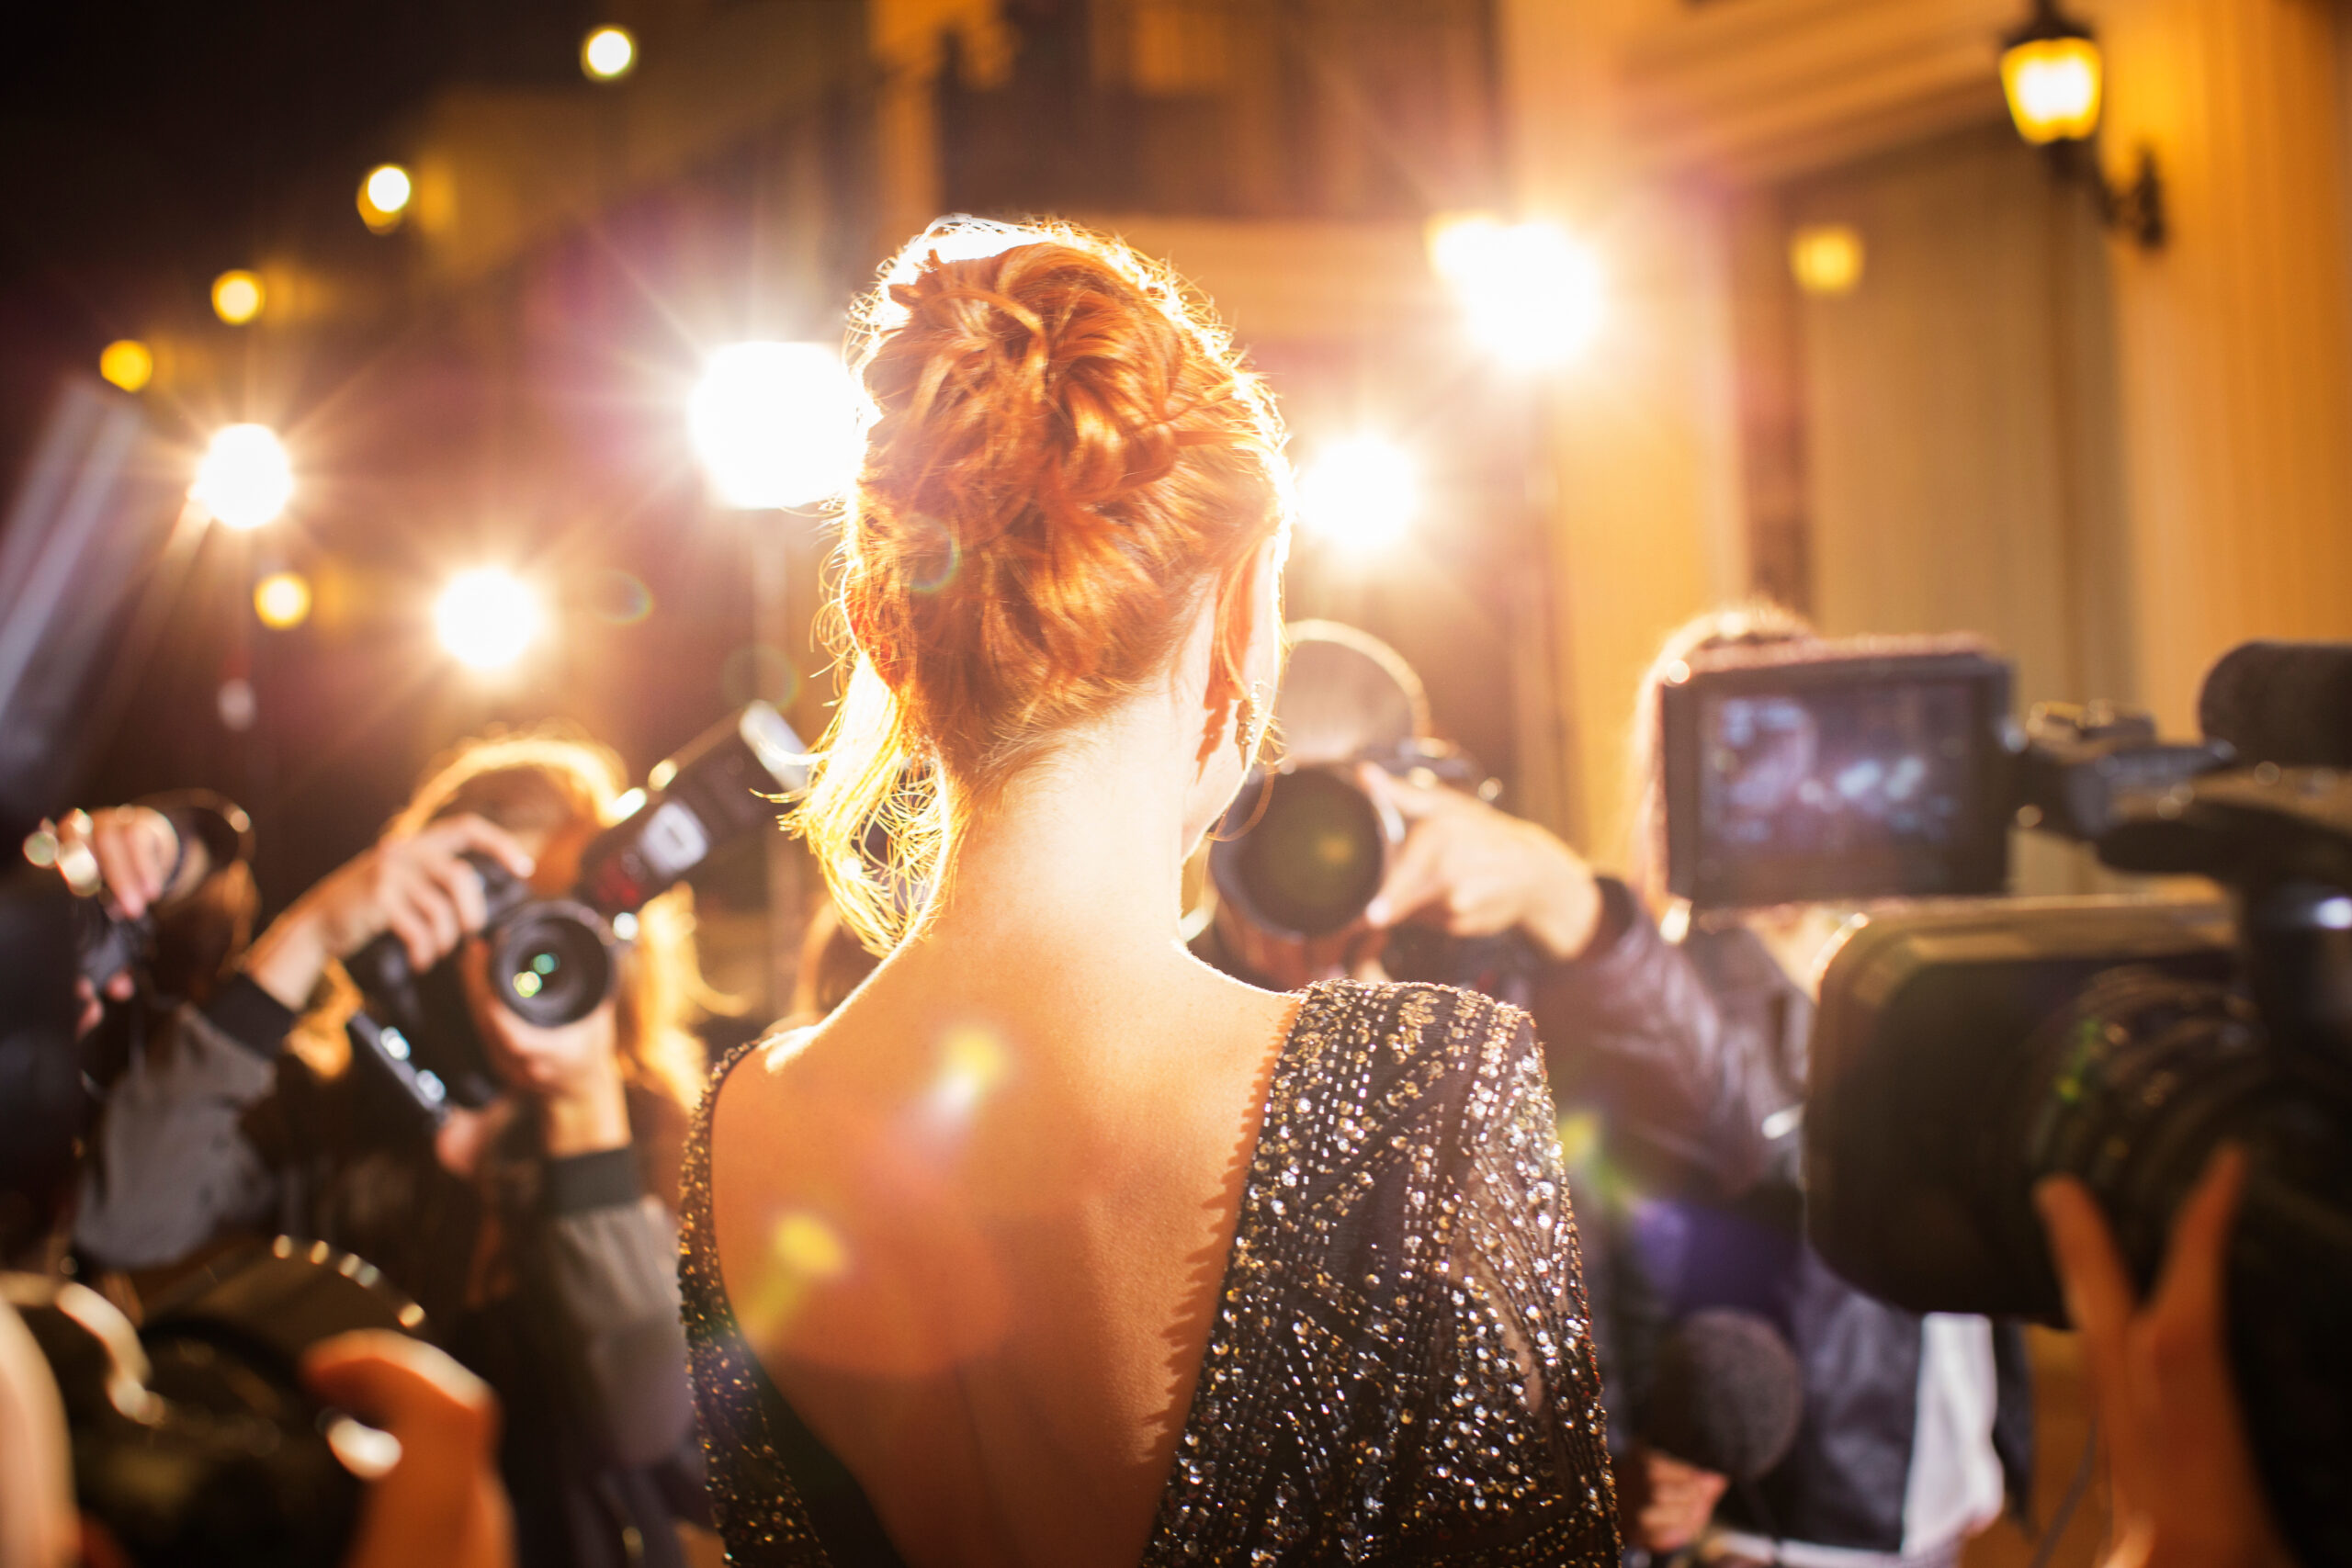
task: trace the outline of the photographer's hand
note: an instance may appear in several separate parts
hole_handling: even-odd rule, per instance
[[[2219,1150],[2176,1217],[2162,1272],[2151,1299],[2142,1304],[2105,1219],[2087,1190],[2075,1179],[2056,1176],[2041,1183],[2035,1193],[2072,1320],[2081,1334],[2108,1456],[2114,1536],[2106,1568],[2271,1568],[2292,1562],[2270,1516],[2255,1467],[2224,1348],[2224,1271],[2229,1231],[2246,1170],[2242,1149]]]
[[[288,1009],[301,1010],[328,962],[347,956],[383,931],[395,933],[419,973],[429,968],[485,922],[485,907],[481,877],[460,856],[469,852],[491,855],[520,877],[530,876],[534,862],[507,833],[477,816],[460,815],[435,820],[412,835],[390,834],[305,892],[254,943],[243,962],[244,972]]]
[[[385,1429],[401,1443],[401,1456],[394,1467],[368,1488],[356,1537],[343,1568],[399,1568],[425,1562],[436,1568],[503,1568],[513,1561],[509,1505],[495,1472],[496,1399],[481,1381],[444,1353],[417,1340],[386,1331],[360,1331],[324,1341],[304,1357],[302,1375],[314,1393]]]
[[[209,860],[200,844],[190,844],[185,856],[170,819],[150,807],[130,806],[68,813],[56,826],[61,867],[69,856],[79,855],[85,867],[94,864],[106,895],[125,918],[137,919],[156,905],[185,895],[207,875]],[[76,1022],[76,1037],[96,1027],[104,1014],[99,991],[86,977],[76,977],[76,995],[83,1010]],[[106,999],[127,1001],[136,991],[136,975],[127,967],[109,977],[103,987]]]
[[[94,857],[106,890],[122,914],[135,919],[154,906],[185,895],[201,882],[209,871],[209,859],[201,843],[190,843],[184,857],[173,823],[161,813],[147,807],[127,806],[71,814],[58,824],[59,846],[84,848]]]
[[[1636,1542],[1659,1559],[1679,1551],[1699,1540],[1729,1483],[1726,1477],[1645,1447],[1639,1450],[1640,1476],[1634,1534]]]
[[[1589,947],[1600,922],[1602,901],[1592,871],[1568,846],[1540,826],[1510,816],[1464,793],[1441,786],[1414,784],[1366,765],[1361,776],[1365,789],[1393,804],[1408,824],[1407,837],[1365,918],[1374,928],[1387,928],[1415,918],[1428,919],[1456,936],[1477,937],[1521,929],[1554,960],[1574,960]]]
[[[483,943],[470,942],[458,965],[469,1005],[500,1077],[537,1104],[546,1154],[556,1158],[628,1146],[632,1140],[619,1057],[615,1004],[609,998],[585,1017],[567,1025],[541,1026],[524,1020],[497,999],[488,981]]]

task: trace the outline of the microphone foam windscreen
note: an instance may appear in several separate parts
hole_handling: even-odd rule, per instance
[[[1802,1376],[1793,1352],[1772,1325],[1756,1314],[1713,1307],[1689,1314],[1661,1337],[1645,1438],[1651,1446],[1676,1458],[1741,1482],[1756,1480],[1776,1465],[1795,1439],[1803,1407]]]
[[[2233,745],[2243,763],[2269,762],[2281,766],[2352,767],[2352,643],[2252,641],[2230,650],[2209,671],[2199,694],[2199,724],[2206,737]]]

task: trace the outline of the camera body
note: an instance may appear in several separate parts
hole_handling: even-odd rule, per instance
[[[299,1361],[310,1345],[351,1329],[419,1330],[424,1314],[367,1264],[325,1246],[282,1237],[227,1253],[150,1306],[140,1327],[92,1289],[48,1275],[0,1274],[0,1298],[19,1314],[50,1367],[66,1416],[77,1504],[138,1568],[189,1568],[232,1562],[272,1568],[327,1568],[345,1556],[383,1436],[315,1400],[300,1385]]]
[[[646,800],[633,812],[599,833],[582,852],[576,886],[565,897],[543,897],[490,856],[466,856],[483,884],[486,976],[497,1001],[527,1022],[553,1028],[587,1017],[613,995],[636,931],[637,911],[699,865],[720,845],[774,818],[779,799],[806,787],[805,747],[773,706],[755,701],[652,770]],[[451,961],[418,976],[399,942],[388,934],[368,943],[345,963],[368,1006],[349,1029],[356,1052],[377,1067],[427,1119],[437,1122],[452,1104],[478,1108],[497,1095],[498,1084]]]
[[[2229,1259],[2230,1347],[2259,1466],[2288,1535],[2308,1561],[2352,1560],[2352,1514],[2340,1503],[2341,1477],[2352,1472],[2352,1346],[2340,1326],[2352,1295],[2352,774],[2235,754],[2228,744],[2159,742],[2146,722],[2098,708],[2046,710],[2029,742],[2006,727],[2007,686],[1981,653],[1946,646],[1830,643],[1692,664],[1662,692],[1670,886],[1702,907],[1909,897],[1850,922],[1823,971],[1810,1055],[1804,1154],[1809,1239],[1833,1268],[1862,1289],[1905,1308],[2064,1319],[2030,1192],[2047,1175],[2075,1175],[2097,1195],[2143,1290],[2156,1276],[2175,1212],[2222,1141],[2243,1145],[2251,1167]],[[2004,900],[1941,897],[1998,891],[1994,845],[2013,819],[2087,842],[2118,871],[2211,878],[2229,899],[2087,898]],[[2271,729],[2308,750],[2310,731],[2352,723],[2340,710]],[[1900,771],[1911,783],[1896,811],[1871,794]]]

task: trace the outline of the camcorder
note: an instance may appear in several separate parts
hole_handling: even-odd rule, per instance
[[[231,1562],[271,1568],[325,1568],[345,1558],[360,1512],[363,1483],[381,1474],[399,1453],[390,1437],[313,1399],[299,1382],[300,1358],[312,1344],[356,1328],[418,1332],[424,1314],[368,1264],[321,1244],[281,1238],[229,1252],[150,1305],[138,1327],[101,1294],[79,1283],[48,1275],[0,1274],[0,1299],[21,1316],[55,1379],[67,1423],[76,1505],[137,1568],[207,1568]]]
[[[1273,937],[1306,942],[1341,932],[1359,920],[1385,881],[1390,857],[1403,841],[1407,827],[1395,809],[1363,787],[1358,770],[1367,761],[1399,778],[1451,784],[1491,800],[1499,789],[1467,754],[1435,741],[1418,739],[1350,761],[1252,770],[1219,827],[1208,852],[1209,872],[1218,897],[1247,922]]]
[[[2221,1142],[2245,1146],[2250,1172],[2228,1259],[2229,1345],[2261,1472],[2288,1535],[2305,1562],[2352,1561],[2352,1340],[2343,1330],[2352,1305],[2352,645],[2247,644],[2215,666],[2200,697],[2201,742],[2161,742],[2145,718],[2098,707],[2043,710],[2027,733],[2008,720],[2008,669],[1972,644],[1818,641],[1692,657],[1660,690],[1669,885],[1700,909],[1902,898],[1850,921],[1822,973],[1812,1046],[1804,1152],[1809,1238],[1833,1269],[1900,1307],[2065,1321],[2030,1192],[2043,1177],[2071,1173],[2095,1192],[2143,1289],[2156,1277],[2175,1212]],[[1962,898],[2002,891],[2012,823],[2086,842],[2116,871],[2210,878],[2227,897]]]
[[[804,789],[808,775],[804,746],[775,707],[755,701],[650,771],[642,805],[602,831],[582,851],[577,886],[561,897],[542,897],[490,856],[466,856],[482,881],[488,919],[482,931],[488,981],[497,1002],[529,1022],[551,1028],[584,1019],[615,992],[641,908],[696,869],[719,847],[775,818],[780,799]],[[347,1028],[357,1058],[372,1065],[429,1123],[437,1123],[453,1105],[479,1109],[500,1089],[451,958],[417,975],[399,940],[387,932],[351,955],[345,965],[366,1001]]]

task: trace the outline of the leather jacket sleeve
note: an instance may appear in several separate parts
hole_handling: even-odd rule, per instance
[[[1802,1092],[1774,1024],[1783,1009],[1722,1000],[1687,953],[1668,941],[1624,883],[1602,877],[1603,917],[1591,950],[1575,961],[1549,965],[1536,978],[1532,1002],[1562,1113],[1584,1107],[1599,1112],[1610,1156],[1649,1181],[1696,1195],[1736,1198],[1793,1156],[1793,1126],[1766,1128],[1774,1114],[1800,1102]],[[1774,968],[1777,984],[1796,991]]]
[[[526,1278],[536,1282],[567,1353],[572,1394],[584,1404],[591,1441],[609,1462],[631,1468],[660,1464],[691,1445],[693,1419],[675,1276],[675,1224],[662,1202],[643,1190],[633,1147],[550,1160],[546,1168],[546,1219],[531,1243],[537,1256],[526,1261]]]

